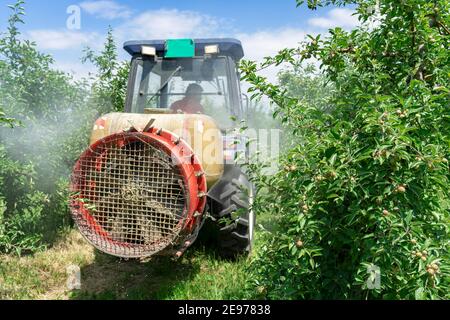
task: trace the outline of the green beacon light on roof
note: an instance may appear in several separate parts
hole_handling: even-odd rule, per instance
[[[165,58],[190,58],[195,57],[195,45],[194,40],[190,39],[172,39],[166,41],[166,51]]]

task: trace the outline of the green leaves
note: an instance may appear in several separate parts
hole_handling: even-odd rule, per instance
[[[111,112],[120,112],[124,111],[128,77],[130,66],[129,62],[120,62],[118,59],[117,47],[113,35],[113,30],[110,26],[102,52],[97,54],[89,48],[84,50],[85,55],[82,59],[82,63],[91,62],[97,69],[97,74],[91,79],[94,83],[92,90],[92,102],[96,107],[100,114],[105,114]]]
[[[449,297],[441,281],[450,275],[448,270],[449,192],[450,118],[449,73],[450,69],[449,40],[444,28],[429,27],[427,14],[437,10],[445,23],[450,21],[450,4],[446,1],[429,2],[424,0],[402,1],[379,0],[383,23],[372,29],[362,27],[350,32],[335,27],[327,37],[310,36],[298,48],[283,50],[275,57],[266,59],[261,66],[246,61],[241,69],[255,96],[265,95],[277,105],[276,115],[285,126],[292,129],[299,144],[281,158],[282,166],[296,167],[295,174],[280,173],[276,176],[262,179],[261,189],[270,186],[270,191],[257,199],[259,211],[279,217],[277,231],[267,239],[269,244],[257,257],[254,272],[273,298],[287,295],[283,288],[298,288],[288,293],[290,298],[316,297],[318,291],[322,298],[357,298],[424,299]],[[445,267],[436,272],[430,270],[431,254],[411,259],[412,236],[420,242],[420,250],[434,246],[433,255],[446,257]],[[283,62],[291,64],[291,69],[280,73],[280,85],[269,84],[266,79],[257,75],[261,67],[276,66]],[[380,289],[372,290],[366,287],[368,265],[380,266],[382,281]],[[373,15],[368,10],[374,1],[356,1],[363,22]],[[322,73],[312,72],[307,63],[312,57],[319,60]],[[328,4],[343,4],[347,1],[308,1],[311,8]],[[271,280],[288,271],[290,275],[281,287]],[[277,250],[288,238],[288,252]],[[318,249],[321,255],[313,258],[307,252]],[[294,245],[299,237],[305,245],[301,249]],[[318,278],[306,276],[313,271],[318,273]]]
[[[52,242],[58,234],[61,227],[69,226],[71,222],[68,211],[66,190],[69,175],[76,160],[88,145],[93,123],[100,113],[123,110],[127,76],[129,67],[127,63],[119,63],[111,29],[108,35],[104,50],[97,56],[94,52],[87,52],[88,60],[98,67],[98,74],[91,81],[83,80],[77,81],[71,76],[55,69],[52,57],[38,51],[35,44],[23,38],[19,30],[24,14],[23,1],[18,1],[10,7],[11,11],[6,32],[0,31],[0,213],[0,252],[14,252],[18,254],[33,252]]]

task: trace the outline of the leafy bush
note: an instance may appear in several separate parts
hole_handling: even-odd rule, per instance
[[[44,207],[48,200],[45,194],[36,190],[34,186],[33,180],[35,176],[35,172],[31,164],[24,165],[10,159],[6,156],[4,148],[0,145],[0,170],[1,174],[0,179],[0,251],[7,252],[15,252],[20,254],[24,251],[33,251],[40,248],[39,242],[42,230],[38,224],[39,221],[42,217]]]
[[[130,62],[118,62],[117,47],[114,40],[113,29],[109,28],[104,48],[100,54],[96,54],[91,48],[85,48],[85,55],[82,60],[84,62],[92,62],[99,72],[93,77],[94,84],[92,90],[92,102],[101,115],[110,112],[120,112],[124,111],[124,106],[128,80],[128,75],[130,67]]]
[[[6,32],[0,33],[0,126],[0,154],[0,201],[1,205],[0,234],[0,251],[21,253],[32,252],[52,243],[58,234],[58,230],[70,224],[67,196],[68,177],[76,160],[88,145],[92,126],[96,118],[102,113],[123,109],[126,84],[127,64],[119,64],[111,29],[108,36],[104,51],[97,57],[92,51],[87,56],[99,70],[97,75],[88,80],[76,81],[71,76],[53,68],[53,58],[38,51],[34,43],[22,39],[18,25],[25,23],[22,19],[25,13],[23,6],[24,1],[18,0],[15,5],[10,6],[11,12]]]
[[[364,24],[374,17],[374,1],[359,0],[355,1],[308,1],[312,9],[318,5],[355,3],[362,26],[350,32],[335,27],[326,38],[311,36],[300,48],[286,49],[260,66],[252,62],[243,62],[241,68],[245,79],[252,84],[255,98],[264,94],[279,106],[276,115],[295,130],[297,145],[281,158],[283,168],[273,177],[258,176],[254,178],[264,192],[258,197],[256,207],[261,212],[274,215],[277,223],[265,236],[266,243],[253,262],[251,270],[259,296],[272,299],[323,298],[448,299],[449,261],[449,204],[450,108],[450,55],[448,49],[450,42],[450,5],[448,1],[402,0],[380,0],[381,22],[376,28],[369,28]],[[307,97],[292,90],[292,81],[306,81],[292,73],[293,79],[276,86],[257,74],[259,68],[287,63],[297,67],[312,58],[319,60],[324,79],[333,88],[330,94]],[[374,280],[380,272],[380,287]],[[322,106],[330,106],[325,113]]]

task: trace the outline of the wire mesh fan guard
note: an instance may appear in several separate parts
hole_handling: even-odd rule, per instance
[[[167,132],[153,131],[148,133],[132,132],[116,134],[105,138],[91,146],[80,158],[75,167],[71,179],[71,211],[74,219],[84,237],[98,249],[112,255],[128,258],[139,258],[151,256],[174,244],[182,242],[183,235],[193,227],[196,213],[203,210],[206,200],[201,196],[206,190],[206,183],[202,177],[196,173],[201,172],[201,167],[195,159],[192,151],[186,144]]]

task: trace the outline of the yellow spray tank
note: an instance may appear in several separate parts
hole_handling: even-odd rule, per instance
[[[109,135],[122,132],[128,130],[133,127],[140,131],[144,130],[147,125],[153,120],[153,126],[159,128],[169,131],[186,141],[191,147],[199,159],[204,171],[209,189],[221,178],[224,172],[223,139],[222,133],[213,119],[209,116],[198,114],[142,114],[120,113],[112,113],[104,116],[97,120],[92,131],[91,144]]]

